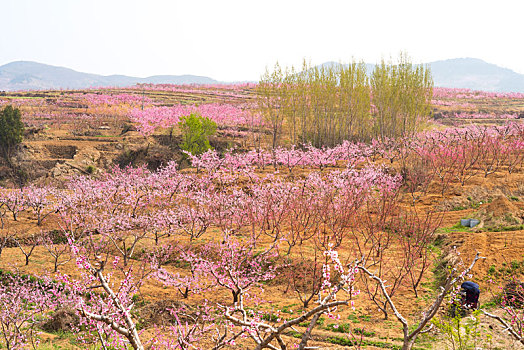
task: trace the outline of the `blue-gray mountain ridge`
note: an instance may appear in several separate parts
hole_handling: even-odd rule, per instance
[[[28,61],[17,61],[0,66],[0,91],[62,89],[77,89],[93,87],[112,86],[118,87],[129,86],[140,83],[169,84],[216,84],[218,81],[208,77],[192,75],[160,75],[143,78],[120,75],[113,75],[107,76],[78,72],[68,68],[54,66]],[[524,92],[524,75],[475,58],[458,58],[427,63],[431,68],[435,86],[502,92]],[[368,73],[373,69],[374,64],[367,64]],[[321,65],[330,65],[334,62],[327,62]]]

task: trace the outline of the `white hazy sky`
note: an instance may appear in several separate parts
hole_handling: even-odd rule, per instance
[[[524,0],[411,0],[325,0],[321,1],[251,0],[170,0],[0,0],[0,65],[17,60],[28,60],[67,67],[80,71],[105,75],[122,74],[142,77],[161,74],[189,74],[204,75],[220,80],[257,80],[267,65],[271,66],[278,60],[280,64],[300,66],[304,57],[314,64],[330,61],[348,61],[353,57],[372,63],[391,56],[396,57],[400,51],[406,51],[416,63],[459,57],[473,57],[524,73]]]

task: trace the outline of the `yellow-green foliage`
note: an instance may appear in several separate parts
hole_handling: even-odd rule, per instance
[[[379,138],[390,137],[394,138],[411,136],[415,132],[421,130],[431,113],[431,105],[433,81],[428,67],[418,65],[414,66],[405,55],[401,55],[397,64],[386,64],[383,59],[381,64],[377,65],[370,78],[371,88],[375,110],[373,114],[375,119],[373,131],[373,136]]]
[[[379,64],[369,79],[364,62],[354,61],[347,65],[338,64],[321,67],[310,67],[305,61],[300,72],[296,72],[294,68],[283,71],[277,63],[272,72],[267,70],[260,80],[257,91],[258,95],[258,106],[271,130],[272,146],[277,147],[284,132],[288,133],[290,141],[294,144],[301,143],[311,143],[316,146],[331,146],[339,143],[346,139],[366,141],[375,137],[392,137],[407,136],[418,130],[430,113],[430,103],[432,95],[432,80],[429,70],[425,67],[413,65],[402,55],[398,64]]]

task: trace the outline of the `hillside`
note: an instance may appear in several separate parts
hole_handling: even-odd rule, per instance
[[[453,59],[433,62],[429,63],[434,79],[435,85],[443,87],[466,88],[476,90],[504,92],[524,92],[524,75],[515,72],[509,69],[500,67],[496,65],[488,63],[480,59],[468,58]]]
[[[0,66],[0,90],[6,91],[27,90],[64,89],[72,89],[107,86],[128,86],[140,83],[169,84],[213,84],[218,81],[207,77],[191,75],[166,75],[154,76],[143,78],[120,75],[115,75],[105,76],[80,72],[67,68],[48,65],[35,62],[25,61],[19,61]]]
[[[28,90],[63,89],[76,89],[107,86],[121,87],[133,85],[139,83],[168,84],[215,84],[219,82],[209,77],[191,75],[160,75],[143,78],[120,75],[105,76],[80,72],[67,68],[54,66],[28,61],[17,61],[0,66],[0,90],[7,91]],[[442,60],[428,63],[432,70],[435,86],[499,92],[524,92],[524,75],[475,58],[454,58],[456,59]],[[369,73],[373,70],[374,64],[365,64]],[[326,62],[319,66],[326,66],[336,64],[335,62]]]

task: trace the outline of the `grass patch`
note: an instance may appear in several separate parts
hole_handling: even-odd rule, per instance
[[[352,313],[348,315],[347,319],[351,321],[353,323],[359,323],[361,322],[358,316]]]
[[[367,331],[363,328],[354,328],[353,331],[353,333],[361,335],[367,337],[372,337],[376,335],[376,332],[372,331]]]
[[[350,326],[350,324],[346,323],[339,324],[333,323],[326,325],[325,329],[333,332],[344,333],[348,333],[351,331]]]
[[[518,260],[512,260],[509,264],[505,262],[502,262],[501,266],[497,266],[493,264],[488,267],[487,273],[489,277],[494,279],[505,278],[513,276],[516,276],[520,274],[524,274],[524,259],[520,261]]]
[[[316,325],[322,326],[324,324],[325,320],[325,318],[321,317],[316,321]],[[300,323],[299,322],[299,326],[306,327],[308,327],[310,323],[310,321],[305,321]]]
[[[515,231],[524,230],[524,224],[520,224],[522,225],[501,226],[491,227],[486,227],[481,229],[482,232],[502,232]]]
[[[298,339],[302,338],[303,334],[299,332],[291,331],[292,332],[288,332],[288,336],[289,335],[295,338],[300,338]]]
[[[279,316],[275,314],[270,313],[272,314],[267,313],[269,314],[264,314],[262,315],[262,319],[269,322],[278,322]]]
[[[441,250],[437,256],[436,255],[433,271],[432,269],[434,280],[433,278],[432,289],[435,291],[439,289],[439,287],[443,285],[445,281],[449,274],[450,269],[449,262],[445,258]]]
[[[500,299],[500,297],[498,301],[497,302],[497,298],[495,298],[482,304],[480,308],[483,309],[490,309],[498,306]]]
[[[445,233],[464,232],[470,232],[471,230],[471,228],[463,226],[459,223],[456,224],[450,227],[446,227],[438,228],[436,232],[439,233]],[[442,242],[439,243],[442,244]]]
[[[371,320],[371,317],[368,315],[359,315],[358,318],[363,321],[368,322],[372,321]]]
[[[300,309],[292,309],[296,306],[298,306],[298,304],[290,304],[292,305],[287,305],[283,307],[282,306],[281,312],[291,314],[303,311]]]

